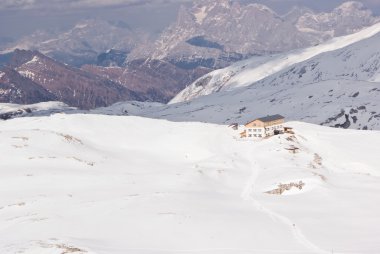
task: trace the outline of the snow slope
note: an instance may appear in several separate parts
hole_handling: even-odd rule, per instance
[[[363,129],[380,130],[380,83],[338,79],[305,84],[281,82],[274,84],[267,82],[260,82],[249,87],[236,89],[232,91],[216,93],[198,98],[188,102],[169,105],[163,105],[143,103],[119,103],[107,108],[91,111],[95,113],[123,115],[127,114],[176,121],[195,121],[222,124],[240,123],[244,124],[253,119],[267,115],[282,114],[288,120],[294,120],[328,126],[355,129]]]
[[[334,129],[296,122],[288,123],[295,128],[296,136],[282,136],[255,142],[243,142],[235,139],[237,133],[225,126],[197,123],[178,123],[134,117],[57,114],[49,117],[21,118],[0,122],[0,196],[0,253],[51,254],[74,253],[104,254],[193,253],[219,254],[268,253],[332,253],[376,253],[380,251],[380,208],[379,204],[380,178],[378,152],[380,133]],[[302,189],[292,188],[281,195],[273,195],[265,192],[276,190],[279,184],[302,184]],[[300,148],[298,153],[294,154],[287,150],[293,146]]]
[[[233,86],[229,87],[214,86],[219,92],[197,98],[197,92],[190,94],[195,97],[189,101],[154,107],[143,106],[133,114],[155,118],[162,118],[177,121],[198,121],[216,123],[244,123],[255,118],[272,114],[281,114],[290,120],[299,120],[311,123],[337,127],[357,129],[375,129],[380,130],[380,84],[379,80],[380,74],[380,32],[369,38],[364,39],[340,49],[320,54],[300,63],[294,64],[257,82],[254,73],[248,86],[249,74],[243,87]],[[229,75],[228,70],[220,70],[228,81]],[[237,74],[235,78],[240,79],[241,75]],[[112,107],[117,112],[117,107]]]
[[[378,23],[357,33],[345,36],[335,38],[325,43],[308,48],[294,51],[289,53],[264,57],[255,57],[251,59],[237,63],[229,67],[215,71],[202,77],[186,88],[170,101],[171,104],[191,100],[195,98],[216,92],[235,89],[235,88],[248,86],[256,82],[281,71],[295,64],[303,62],[320,54],[337,50],[348,46],[373,36],[380,32],[380,23]]]

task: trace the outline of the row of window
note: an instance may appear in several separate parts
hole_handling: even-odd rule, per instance
[[[265,128],[266,131],[275,130],[281,129],[284,127],[281,125],[277,126],[272,126],[274,127]],[[248,132],[262,132],[262,129],[248,129]]]
[[[248,137],[262,137],[262,135],[260,134],[249,134]]]
[[[268,128],[266,128],[266,131],[275,130],[281,129],[284,128],[280,125],[281,126],[275,126]]]
[[[260,132],[263,130],[261,129],[248,129],[248,132]]]

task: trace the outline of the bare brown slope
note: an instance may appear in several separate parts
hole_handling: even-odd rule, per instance
[[[165,61],[157,60],[134,60],[128,64],[125,68],[119,67],[107,67],[91,66],[89,65],[82,67],[83,70],[111,80],[121,85],[142,95],[151,101],[166,103],[171,99],[179,92],[184,89],[186,85],[190,84],[200,77],[211,71],[211,69],[200,67],[191,70],[183,69]]]
[[[53,101],[57,99],[56,96],[41,86],[29,79],[24,77],[14,70],[9,68],[6,68],[1,71],[0,84],[0,102],[5,103],[27,104],[31,104],[39,102],[49,101]]]
[[[130,100],[145,100],[144,96],[141,96],[127,88],[116,83],[110,80],[58,62],[35,51],[15,50],[9,66],[25,77],[44,88],[54,95],[60,101],[64,102],[69,105],[85,109],[107,106],[119,101]]]

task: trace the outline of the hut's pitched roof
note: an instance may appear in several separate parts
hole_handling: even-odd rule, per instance
[[[255,120],[259,120],[263,122],[269,122],[279,120],[285,119],[283,118],[286,118],[281,115],[277,114],[275,115],[273,115],[260,118],[259,118]]]
[[[285,119],[286,118],[281,115],[277,114],[276,115],[266,116],[267,117],[258,118],[254,120],[247,123],[246,125],[247,125],[255,121],[260,121],[265,123],[273,121]]]

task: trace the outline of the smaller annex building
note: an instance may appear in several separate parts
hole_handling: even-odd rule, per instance
[[[244,125],[244,130],[241,134],[240,132],[241,138],[263,138],[272,136],[284,133],[284,128],[285,118],[282,116],[277,114],[256,119]]]

